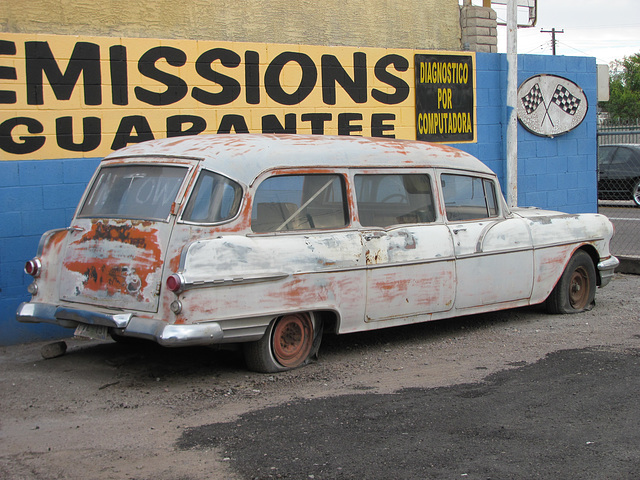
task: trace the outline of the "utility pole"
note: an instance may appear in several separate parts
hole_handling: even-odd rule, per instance
[[[517,53],[517,0],[507,0],[507,65],[508,63],[506,100],[507,112],[506,153],[506,168],[507,200],[509,207],[517,207],[518,197],[518,173],[517,154],[518,150],[517,137],[517,74],[518,70]]]
[[[559,33],[564,33],[564,30],[557,30],[554,28],[550,29],[552,30],[541,30],[541,33],[551,33],[552,37],[552,55],[556,56],[556,33],[561,34]]]

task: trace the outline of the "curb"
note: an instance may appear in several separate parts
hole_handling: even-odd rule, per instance
[[[640,275],[640,257],[628,256],[617,256],[618,260],[620,261],[620,265],[615,269],[615,272],[618,273],[633,274]]]

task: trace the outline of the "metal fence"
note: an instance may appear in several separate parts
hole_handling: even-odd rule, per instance
[[[597,135],[598,141],[598,211],[611,219],[615,226],[616,232],[610,249],[614,255],[640,257],[640,119],[635,121],[617,122],[607,120],[599,122]],[[637,147],[627,146],[635,143]]]

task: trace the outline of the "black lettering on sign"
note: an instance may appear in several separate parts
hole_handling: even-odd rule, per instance
[[[73,117],[69,116],[67,117],[61,117],[56,119],[56,137],[58,146],[64,150],[80,152],[88,152],[98,147],[101,141],[101,119],[98,117],[87,117],[83,118],[83,141],[78,144],[74,143],[73,138]]]
[[[111,79],[112,103],[115,105],[128,105],[128,82],[127,59],[127,51],[125,46],[121,45],[111,46],[109,50],[110,71]]]
[[[207,124],[205,120],[201,117],[193,115],[175,115],[167,118],[166,125],[167,137],[174,137],[200,134],[206,130]],[[191,124],[187,129],[182,127],[187,124]]]
[[[332,113],[307,113],[301,115],[301,121],[310,121],[311,125],[312,134],[317,134],[321,135],[325,133],[324,127],[325,123],[332,120]]]
[[[367,79],[366,54],[362,52],[355,52],[353,56],[354,68],[354,75],[353,79],[349,76],[336,57],[332,55],[323,55],[321,61],[322,83],[322,93],[324,103],[328,105],[336,105],[336,82],[341,85],[355,103],[366,103],[367,99]]]
[[[395,114],[387,113],[373,113],[371,119],[371,133],[372,137],[395,138],[395,134],[385,134],[386,131],[393,131],[395,128],[393,124],[387,124],[383,122],[388,121],[393,121],[397,118]]]
[[[276,134],[277,133],[284,133],[295,134],[297,130],[296,117],[295,113],[285,114],[285,126],[283,127],[276,115],[266,115],[262,117],[262,133]]]
[[[248,104],[256,105],[260,103],[260,86],[259,57],[258,52],[252,51],[245,51],[245,90],[246,100]]]
[[[230,68],[235,68],[239,66],[241,62],[241,57],[236,53],[230,50],[221,48],[216,48],[203,53],[196,61],[196,70],[200,76],[221,86],[222,90],[217,93],[208,92],[198,87],[194,87],[192,91],[192,97],[202,103],[208,105],[223,105],[228,104],[237,99],[240,93],[241,87],[238,81],[233,78],[215,71],[212,67],[213,62],[220,60],[223,67]]]
[[[0,124],[0,149],[12,154],[27,154],[35,152],[43,146],[45,142],[45,136],[37,136],[31,137],[23,136],[19,137],[22,143],[15,142],[12,136],[12,132],[15,127],[19,125],[26,126],[27,130],[30,134],[38,134],[43,133],[44,129],[43,125],[38,121],[32,118],[26,117],[16,117],[5,121]]]
[[[268,96],[278,103],[285,105],[295,105],[301,103],[313,90],[317,81],[317,69],[313,61],[308,55],[298,52],[283,52],[277,56],[268,66],[265,73],[265,88]],[[302,77],[299,85],[295,92],[288,94],[283,88],[280,82],[280,76],[285,65],[290,62],[298,63],[302,70]]]
[[[249,131],[245,120],[242,115],[226,114],[228,115],[224,115],[220,123],[219,128],[217,132],[219,134],[227,134],[231,133],[232,129],[237,133],[249,133]]]
[[[133,143],[140,143],[149,140],[153,140],[154,136],[147,119],[143,116],[136,115],[132,116],[123,117],[117,130],[111,149],[116,150]],[[135,136],[133,133],[134,129],[136,132]]]
[[[57,100],[69,100],[76,84],[82,73],[84,88],[84,101],[86,105],[100,105],[102,101],[101,92],[101,81],[100,50],[97,44],[82,42],[76,43],[64,75],[60,70],[47,41],[25,42],[27,97],[27,104],[32,105],[42,105],[44,101],[43,86],[44,82],[43,73],[45,74]]]
[[[362,125],[354,125],[350,122],[355,121],[361,121],[363,117],[361,113],[342,113],[338,115],[338,135],[351,135],[352,132],[362,132]]]
[[[409,63],[406,58],[396,54],[391,54],[383,57],[378,60],[374,68],[374,73],[377,79],[382,82],[396,89],[394,93],[387,93],[377,89],[372,89],[372,97],[376,100],[381,103],[390,105],[395,104],[399,104],[408,98],[410,89],[408,84],[401,78],[394,75],[386,69],[392,64],[396,71],[403,72],[407,71],[409,67]]]
[[[17,103],[16,91],[6,90],[0,90],[0,104],[12,104]],[[16,47],[15,42],[12,42],[4,40],[0,40],[0,55],[16,55]],[[9,80],[17,80],[17,75],[16,70],[14,67],[0,66],[0,79]]]
[[[148,78],[155,80],[163,84],[167,87],[165,91],[160,93],[150,91],[141,87],[135,87],[134,91],[137,99],[145,103],[156,106],[169,105],[177,102],[184,98],[188,92],[188,87],[185,81],[179,77],[162,71],[156,67],[156,62],[161,59],[165,59],[170,66],[177,67],[185,66],[187,58],[185,53],[181,50],[171,47],[154,47],[143,54],[139,60],[138,64],[138,68],[141,74]]]

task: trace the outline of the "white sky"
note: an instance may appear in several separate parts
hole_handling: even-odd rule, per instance
[[[596,57],[598,63],[607,63],[640,52],[640,2],[636,0],[538,0],[538,15],[537,26],[530,28],[519,28],[518,33],[518,54],[551,54],[551,33],[541,33],[541,30],[564,30],[564,33],[556,33],[556,55]],[[498,27],[498,52],[506,53],[506,27]],[[499,18],[506,22],[505,6],[494,6]],[[473,5],[482,5],[482,0],[473,0]]]

